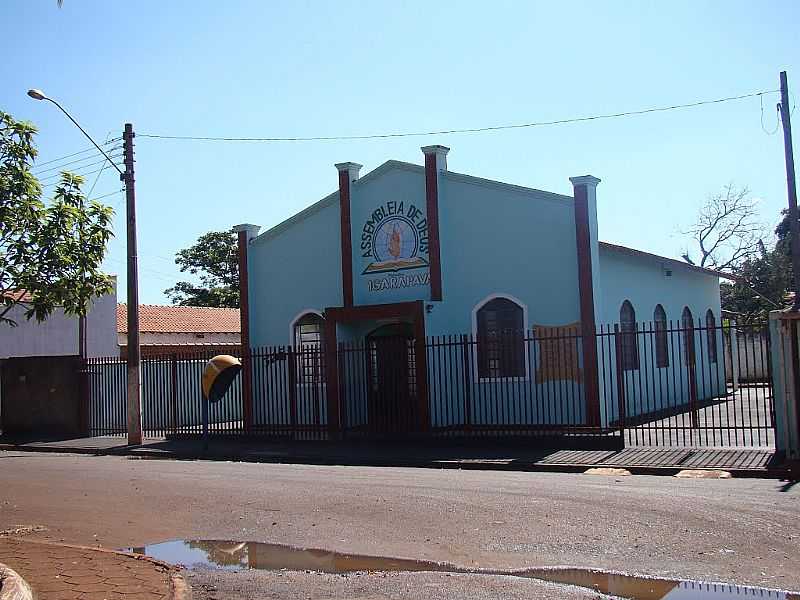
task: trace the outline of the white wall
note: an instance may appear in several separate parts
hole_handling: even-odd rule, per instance
[[[78,318],[65,316],[62,309],[58,309],[45,321],[40,323],[33,319],[29,321],[24,317],[25,308],[17,306],[5,315],[17,322],[16,328],[0,323],[0,358],[28,356],[45,356],[78,355]],[[87,315],[87,353],[91,357],[118,355],[116,324],[116,279],[114,279],[114,288],[112,293],[95,300]]]
[[[600,244],[600,278],[601,298],[598,325],[618,323],[620,318],[620,309],[624,300],[630,300],[635,310],[637,322],[652,322],[656,305],[661,304],[666,312],[667,320],[679,327],[684,306],[689,306],[696,323],[701,318],[705,324],[706,311],[711,308],[719,326],[721,322],[721,315],[719,279],[710,275],[660,261],[655,257],[638,256],[606,247]],[[667,272],[671,272],[672,276],[666,276]]]
[[[228,344],[235,345],[240,343],[240,333],[203,333],[199,334],[190,332],[178,333],[170,333],[140,332],[140,345],[171,345],[194,344]],[[118,343],[121,345],[127,345],[127,333],[118,333]]]

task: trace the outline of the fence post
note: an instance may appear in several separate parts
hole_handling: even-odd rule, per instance
[[[738,391],[739,387],[740,370],[739,361],[739,348],[738,325],[736,321],[732,319],[729,322],[728,330],[729,356],[731,363],[732,391],[734,392]]]
[[[91,436],[90,411],[91,394],[89,376],[89,360],[86,358],[79,358],[79,393],[80,397],[79,414],[79,428],[82,434],[86,436]]]
[[[776,448],[777,453],[789,460],[796,461],[800,460],[800,350],[800,313],[793,312],[771,311],[769,317],[769,323],[772,359],[771,363],[774,392],[774,400]]]
[[[297,429],[297,356],[293,346],[289,346],[287,353],[287,366],[288,370],[287,377],[290,414],[291,434],[293,439],[296,437]]]
[[[692,429],[697,429],[699,426],[699,417],[697,405],[696,359],[696,346],[694,321],[690,319],[683,319],[681,322],[683,333],[684,342],[685,362],[687,369],[687,381],[689,388],[689,399],[690,421]]]
[[[619,324],[614,324],[615,365],[616,378],[617,384],[618,406],[618,426],[623,435],[625,428],[627,407],[625,389],[625,383],[624,372],[622,362],[622,346],[620,336]]]
[[[463,333],[461,336],[462,350],[462,362],[464,395],[464,425],[466,431],[471,431],[471,416],[471,370],[470,347],[469,337]]]
[[[178,366],[177,355],[173,353],[171,357],[171,384],[170,388],[171,392],[170,399],[170,424],[172,433],[176,435],[178,426],[177,421],[177,397],[178,393],[177,389],[178,371]]]

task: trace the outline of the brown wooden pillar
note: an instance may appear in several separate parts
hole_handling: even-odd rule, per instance
[[[586,176],[570,178],[574,188],[574,205],[576,232],[580,317],[581,322],[584,387],[586,406],[586,420],[588,426],[599,426],[601,422],[599,378],[598,372],[597,333],[594,284],[598,248],[595,197],[595,189],[600,180],[588,175]]]
[[[258,225],[243,224],[235,226],[233,230],[238,233],[238,256],[240,307],[240,338],[242,369],[242,409],[244,428],[246,432],[252,431],[253,418],[252,369],[250,335],[249,285],[248,262],[248,253],[249,243],[257,234],[260,228]]]
[[[353,307],[353,282],[352,259],[351,214],[351,183],[357,179],[362,164],[350,162],[335,164],[339,174],[339,187],[341,255],[342,288],[343,296],[343,307]]]
[[[439,145],[421,147],[425,157],[426,207],[426,215],[428,227],[429,268],[430,278],[430,300],[435,301],[442,301],[442,280],[440,250],[439,212],[439,172],[446,170],[446,158],[449,148]]]

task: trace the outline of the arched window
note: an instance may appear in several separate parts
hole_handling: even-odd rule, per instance
[[[695,359],[694,326],[693,316],[691,311],[687,305],[683,310],[682,315],[682,332],[684,352],[683,351],[684,364],[689,365],[693,364]]]
[[[322,383],[324,379],[323,340],[323,328],[324,320],[322,316],[311,312],[307,312],[295,320],[293,326],[293,343],[297,358],[298,383]]]
[[[623,370],[637,370],[639,367],[639,362],[637,336],[637,329],[635,311],[629,300],[625,300],[620,309],[621,350],[622,355],[621,358]]]
[[[706,313],[706,327],[708,354],[710,363],[717,363],[717,337],[716,322],[714,314],[710,308]]]
[[[523,308],[515,302],[507,298],[497,297],[483,304],[476,313],[478,374],[480,378],[524,377],[526,373],[525,365],[524,318]]]
[[[655,308],[653,318],[655,334],[655,344],[656,364],[657,368],[669,367],[669,357],[667,331],[667,320],[666,313],[662,305],[658,304]]]

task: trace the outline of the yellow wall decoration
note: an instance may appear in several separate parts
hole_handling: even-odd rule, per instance
[[[538,343],[538,353],[539,357],[536,375],[537,382],[541,383],[549,381],[570,380],[580,383],[582,382],[582,371],[580,367],[579,349],[581,341],[581,332],[580,321],[564,325],[554,326],[533,325],[535,339]]]

